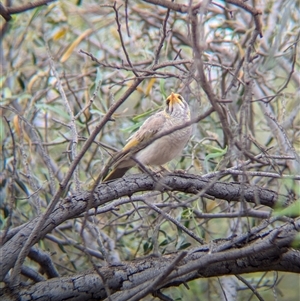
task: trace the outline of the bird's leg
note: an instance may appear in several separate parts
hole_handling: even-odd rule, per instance
[[[163,165],[161,165],[159,166],[161,170],[161,172],[170,173],[172,172],[168,169],[167,164]]]
[[[149,166],[147,166],[143,164],[135,158],[132,159],[137,163],[137,165],[138,169],[142,172],[147,174],[153,177],[155,174],[155,173],[151,167]]]
[[[163,165],[161,165],[156,168],[156,170],[153,169],[155,168],[151,168],[151,169],[155,174],[156,175],[163,176],[172,172],[168,169],[167,164]]]

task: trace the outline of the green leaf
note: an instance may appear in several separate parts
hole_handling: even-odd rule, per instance
[[[132,120],[135,122],[139,120],[140,119],[146,119],[144,118],[148,117],[157,110],[153,110],[153,109],[151,110],[147,110],[147,111],[143,113],[133,117]]]
[[[284,216],[295,217],[299,217],[300,215],[300,199],[298,199],[292,204],[288,207],[283,209],[281,208],[276,209],[273,213],[274,216]]]
[[[56,106],[50,105],[43,103],[39,103],[41,104],[36,103],[35,106],[39,109],[47,111],[51,111],[64,118],[70,120],[70,116],[69,115],[61,106]]]
[[[207,173],[208,171],[209,173],[209,168],[208,161],[211,159],[220,158],[218,157],[223,157],[227,152],[227,145],[224,149],[211,146],[207,145],[206,146],[209,150],[209,154],[205,156],[204,161],[204,167]]]
[[[298,232],[294,238],[293,243],[292,241],[291,247],[296,248],[294,249],[299,249],[300,247],[300,232],[299,234]]]
[[[160,246],[164,246],[169,244],[171,242],[167,239],[163,240],[159,245]]]
[[[178,250],[182,250],[187,248],[192,245],[190,244],[192,243],[187,243],[189,242],[185,243],[184,243],[179,246]]]
[[[96,114],[102,116],[103,116],[107,113],[101,111],[97,109],[91,109],[90,112],[92,114]]]
[[[165,89],[164,88],[164,84],[165,80],[163,79],[161,79],[160,82],[160,91],[163,97],[163,99],[166,99],[167,95]]]
[[[152,242],[148,241],[146,241],[143,245],[144,254],[146,254],[150,252],[153,248],[153,246]]]
[[[23,190],[28,197],[29,193],[29,192],[26,186],[23,182],[18,179],[15,180],[18,185],[21,189],[22,190]]]

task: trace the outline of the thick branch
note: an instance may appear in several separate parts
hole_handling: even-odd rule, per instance
[[[89,208],[95,208],[115,199],[143,191],[179,191],[194,194],[207,194],[211,196],[229,201],[239,201],[243,200],[247,202],[264,205],[273,208],[278,202],[278,196],[276,192],[256,186],[252,186],[238,183],[227,183],[217,182],[212,179],[205,179],[200,176],[185,174],[171,174],[167,175],[162,178],[158,176],[151,176],[144,174],[138,174],[119,179],[115,181],[101,184],[97,187],[92,195],[88,192],[84,192],[76,194],[68,198],[57,206],[43,224],[34,238],[33,244],[37,242],[57,226],[66,220],[73,218],[83,213]],[[13,267],[18,256],[21,248],[24,244],[39,220],[39,216],[27,224],[16,234],[12,237],[7,236],[6,239],[9,239],[0,250],[2,254],[0,264],[1,268],[0,273],[0,278],[2,281],[7,272]],[[287,200],[279,200],[284,203]],[[14,250],[13,254],[11,250]]]
[[[293,223],[287,223],[278,228],[253,235],[242,235],[236,239],[240,244],[234,244],[228,249],[224,250],[227,242],[218,242],[212,248],[212,244],[206,245],[190,251],[184,259],[177,263],[172,272],[152,288],[152,293],[156,290],[171,286],[176,286],[197,278],[229,275],[272,270],[300,273],[300,252],[289,248],[300,226],[300,218]],[[181,251],[159,257],[149,257],[137,259],[131,262],[125,262],[117,266],[105,267],[99,267],[99,271],[107,283],[104,284],[97,272],[88,272],[67,277],[55,278],[22,288],[16,292],[5,293],[1,296],[6,300],[14,300],[11,294],[16,293],[20,300],[36,300],[42,296],[46,299],[51,298],[58,300],[74,298],[78,300],[88,300],[95,299],[102,300],[106,298],[105,286],[109,288],[113,300],[122,300],[122,293],[132,296],[131,291],[138,292],[137,288],[144,289],[169,268]]]
[[[28,10],[30,10],[36,8],[40,6],[46,5],[50,2],[57,1],[55,0],[40,0],[42,1],[37,1],[33,3],[31,2],[26,4],[22,6],[16,7],[4,7],[0,1],[0,14],[6,21],[10,21],[11,19],[11,14],[15,14],[22,13]]]

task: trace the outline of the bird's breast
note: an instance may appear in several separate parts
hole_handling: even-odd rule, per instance
[[[170,161],[180,154],[183,149],[188,141],[191,135],[192,127],[188,127],[183,129],[176,131],[168,135],[162,137],[156,140],[141,150],[136,154],[136,159],[140,162],[145,165],[162,165]],[[163,131],[159,132],[162,133]]]

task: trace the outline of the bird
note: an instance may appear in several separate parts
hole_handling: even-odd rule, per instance
[[[114,154],[106,166],[106,170],[113,169],[106,175],[104,175],[102,182],[106,182],[123,177],[128,170],[137,165],[138,161],[141,165],[150,166],[162,166],[173,159],[180,154],[190,138],[192,133],[192,126],[188,125],[182,129],[172,132],[153,141],[151,141],[163,133],[176,127],[188,123],[191,119],[189,105],[181,95],[172,92],[165,100],[165,106],[164,110],[158,112],[149,117],[133,135],[128,138],[127,143],[122,150]]]

